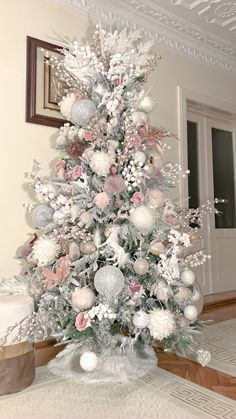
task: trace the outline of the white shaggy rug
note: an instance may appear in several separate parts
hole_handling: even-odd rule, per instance
[[[0,419],[22,418],[27,419],[195,419],[199,418],[236,419],[236,402],[191,383],[158,368],[148,373],[142,378],[128,384],[107,384],[99,385],[77,384],[69,382],[60,378],[56,378],[49,373],[46,367],[37,369],[37,377],[32,386],[17,394],[0,397]]]
[[[235,318],[209,326],[204,329],[203,336],[198,336],[199,343],[203,344],[205,349],[210,350],[212,358],[208,366],[214,369],[221,371],[225,373],[236,377],[236,318]]]

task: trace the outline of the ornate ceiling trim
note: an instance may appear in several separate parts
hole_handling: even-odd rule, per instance
[[[199,61],[211,64],[221,69],[236,72],[236,48],[229,42],[224,39],[204,30],[203,28],[166,11],[158,6],[153,1],[147,0],[55,0],[58,2],[76,9],[85,15],[89,15],[99,19],[103,22],[124,26],[131,28],[143,28],[145,36],[153,39],[165,47],[173,49]],[[192,5],[183,0],[172,0],[172,5],[185,7],[198,6],[205,2],[205,12],[214,4],[219,3],[220,0],[200,0],[192,1]],[[234,16],[226,17],[232,20]],[[234,28],[234,19],[233,24],[230,28]]]

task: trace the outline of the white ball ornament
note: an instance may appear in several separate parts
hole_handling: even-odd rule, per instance
[[[154,107],[154,105],[155,105],[153,100],[151,96],[145,96],[141,102],[139,106],[139,108],[140,110],[145,112],[148,113],[152,111]]]
[[[155,217],[153,211],[148,207],[144,205],[140,205],[131,212],[129,219],[130,221],[134,226],[137,230],[144,234],[148,234],[148,233],[152,232],[155,224]]]
[[[146,156],[144,152],[140,151],[138,151],[134,153],[133,158],[136,162],[144,164],[146,160]]]
[[[82,311],[90,308],[93,306],[95,299],[95,295],[92,289],[88,287],[84,287],[82,288],[75,288],[75,290],[72,294],[71,297],[71,301],[72,307],[76,310]]]
[[[98,364],[98,360],[97,356],[94,352],[90,351],[87,351],[82,354],[80,358],[80,365],[83,370],[87,372],[92,372],[96,369]]]
[[[96,273],[94,279],[94,285],[99,294],[103,295],[109,301],[113,299],[111,298],[114,298],[120,293],[124,286],[124,278],[123,274],[120,269],[114,266],[107,265],[99,269]]]
[[[149,321],[149,317],[147,313],[141,310],[137,312],[136,312],[133,317],[133,324],[136,328],[141,329],[147,327]]]
[[[133,112],[131,115],[132,120],[135,125],[137,125],[137,126],[142,124],[146,122],[148,118],[147,114],[145,112],[141,112],[135,111],[137,112]]]
[[[174,295],[174,299],[177,304],[183,304],[189,299],[190,299],[191,294],[191,290],[188,288],[184,287],[180,287],[178,291]]]
[[[149,270],[149,264],[147,260],[143,258],[138,258],[134,263],[133,268],[134,266],[134,270],[137,274],[142,275],[146,274]]]
[[[184,270],[181,274],[181,280],[185,285],[190,286],[193,284],[196,278],[195,273],[193,271],[186,269],[188,270]]]
[[[193,305],[187,305],[184,310],[184,315],[187,320],[191,321],[195,321],[197,319],[198,313],[198,312],[195,306]]]
[[[94,103],[91,100],[87,99],[82,99],[82,100],[75,102],[76,103],[72,106],[71,113],[71,118],[73,122],[81,126],[86,126],[94,115],[95,115],[96,111],[96,107]]]

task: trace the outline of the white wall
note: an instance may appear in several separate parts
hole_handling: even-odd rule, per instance
[[[31,169],[33,157],[43,161],[45,174],[49,174],[49,163],[55,158],[56,153],[52,146],[55,135],[56,129],[24,122],[25,114],[26,35],[53,42],[55,35],[84,38],[90,29],[91,25],[91,20],[70,9],[48,0],[16,0],[12,2],[2,2],[0,10],[1,21],[0,25],[1,49],[0,72],[0,90],[1,94],[0,107],[2,122],[1,126],[0,181],[1,200],[0,211],[0,250],[1,254],[0,277],[9,277],[19,272],[20,261],[14,259],[16,250],[27,238],[29,233],[33,231],[26,220],[23,203],[29,201],[29,195],[25,186],[24,173]],[[158,98],[161,103],[153,113],[152,118],[156,125],[164,126],[177,132],[177,85],[201,92],[215,98],[219,97],[224,101],[236,104],[236,77],[203,64],[199,64],[169,51],[163,51],[158,48],[158,52],[163,56],[157,71],[150,76],[150,84],[153,96]],[[173,139],[173,148],[170,154],[172,159],[177,160],[180,154],[180,144]]]

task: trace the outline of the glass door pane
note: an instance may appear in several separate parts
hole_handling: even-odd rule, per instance
[[[187,120],[187,137],[188,159],[188,169],[190,170],[190,174],[188,176],[188,186],[189,204],[189,208],[197,208],[199,205],[199,169],[198,154],[199,156],[198,149],[198,124],[199,123]]]
[[[215,215],[215,227],[219,229],[222,228],[236,228],[236,219],[235,196],[235,181],[234,168],[233,137],[232,132],[216,128],[212,128],[211,132],[212,136],[212,147],[213,169],[214,198],[222,198],[227,200],[228,204],[217,204],[217,208],[221,213],[221,215]]]

